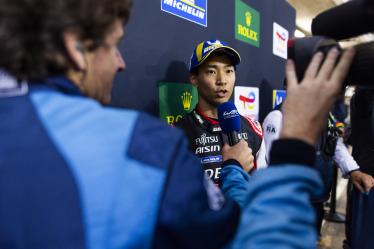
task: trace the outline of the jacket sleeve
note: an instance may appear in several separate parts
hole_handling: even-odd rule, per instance
[[[337,142],[336,148],[333,159],[337,164],[341,171],[343,175],[343,177],[348,177],[350,172],[356,170],[360,168],[356,161],[353,158],[350,153],[349,153],[347,148],[342,141],[342,138],[339,138]]]
[[[260,249],[264,248],[281,249],[314,249],[317,238],[315,228],[315,215],[310,203],[310,199],[321,194],[323,188],[317,172],[313,168],[315,157],[315,151],[314,147],[296,139],[283,139],[275,142],[272,149],[272,162],[267,169],[258,171],[250,177],[247,186],[240,191],[240,203],[242,210],[239,228],[233,241],[227,248],[237,249],[242,248]],[[238,192],[231,191],[233,198],[238,198]],[[235,178],[230,178],[224,180],[231,181]]]
[[[282,115],[281,111],[277,110],[274,110],[269,113],[264,120],[263,125],[263,138],[265,143],[266,153],[266,158],[268,163],[270,160],[270,153],[272,145],[273,142],[279,138],[281,129],[282,127]]]
[[[244,117],[248,122],[252,129],[256,135],[254,136],[258,136],[261,140],[261,143],[259,148],[255,156],[255,163],[256,169],[266,168],[268,164],[268,161],[266,155],[266,147],[263,136],[263,130],[261,124],[257,121],[255,121],[247,117]]]
[[[316,171],[310,168],[289,164],[275,166],[257,172],[252,176],[245,192],[245,196],[241,195],[242,214],[239,227],[235,237],[232,243],[226,248],[239,249],[245,248],[258,249],[269,248],[276,249],[287,248],[310,249],[315,248],[315,243],[317,238],[314,226],[315,216],[312,208],[310,204],[310,196],[318,193],[323,188]]]
[[[250,180],[250,175],[241,168],[237,166],[233,165],[229,165],[222,168],[221,173],[221,189],[225,196],[231,198],[237,202],[241,208],[244,204],[247,193],[248,184]]]

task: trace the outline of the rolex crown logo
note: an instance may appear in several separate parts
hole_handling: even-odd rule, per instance
[[[186,111],[190,110],[191,106],[192,98],[193,98],[192,94],[188,92],[184,92],[181,97],[183,105],[184,110]]]
[[[246,18],[246,24],[249,28],[250,27],[252,20],[252,14],[250,12],[246,12],[245,14]]]

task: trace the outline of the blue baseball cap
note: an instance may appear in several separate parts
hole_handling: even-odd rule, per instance
[[[189,71],[191,72],[203,63],[209,56],[215,52],[219,51],[227,55],[232,61],[234,66],[238,65],[241,61],[240,54],[226,43],[219,40],[208,40],[198,44],[194,50],[190,60]]]

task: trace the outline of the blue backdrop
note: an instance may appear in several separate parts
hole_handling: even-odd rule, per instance
[[[201,8],[206,0],[135,0],[131,19],[125,30],[125,38],[119,47],[127,64],[127,69],[117,75],[114,88],[112,105],[122,107],[133,108],[145,111],[158,117],[159,112],[158,97],[158,82],[188,82],[188,63],[194,46],[201,41],[209,39],[222,39],[238,50],[242,57],[242,62],[237,69],[237,85],[242,86],[260,87],[260,121],[270,111],[272,103],[272,89],[282,89],[285,59],[273,55],[273,21],[288,29],[291,37],[295,29],[295,11],[285,0],[241,0],[260,13],[260,45],[257,47],[235,39],[235,0],[207,0],[207,8]],[[186,16],[191,15],[206,14],[207,27],[202,25],[179,17],[161,10],[164,3],[179,3],[178,7],[187,4],[192,7],[194,2],[197,9],[184,9]]]

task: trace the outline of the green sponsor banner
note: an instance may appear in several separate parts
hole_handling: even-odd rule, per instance
[[[160,114],[160,118],[166,122],[171,125],[181,119],[184,115],[188,113],[194,109],[198,101],[198,97],[197,90],[194,86],[189,83],[177,83],[161,82],[159,85],[159,92]]]
[[[236,0],[235,9],[235,37],[236,39],[252,45],[258,47],[260,46],[260,13],[248,5],[244,3],[240,0]]]

